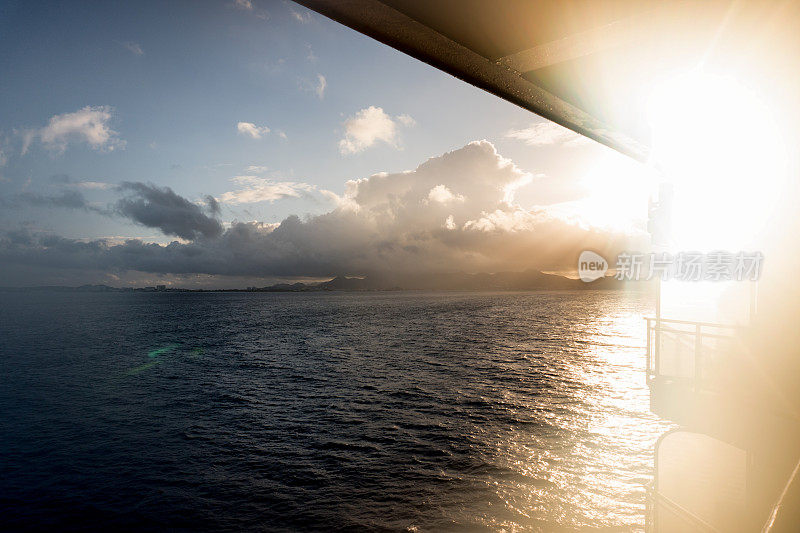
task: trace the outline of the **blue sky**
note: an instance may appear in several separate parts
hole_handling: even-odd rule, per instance
[[[575,200],[588,195],[585,178],[599,164],[625,165],[610,150],[582,140],[536,116],[290,2],[110,2],[62,3],[6,2],[0,8],[0,93],[6,96],[0,100],[0,196],[6,199],[0,220],[2,230],[48,233],[79,240],[135,238],[165,244],[176,238],[157,226],[110,213],[124,182],[141,182],[169,188],[191,202],[201,203],[207,194],[222,202],[216,217],[227,227],[236,222],[278,223],[290,215],[322,215],[340,206],[350,180],[365,179],[378,172],[396,173],[414,169],[426,160],[484,138],[538,185],[518,188],[515,199],[525,209]],[[60,208],[42,200],[66,193],[79,193],[91,209]],[[241,192],[257,185],[264,201],[256,202]]]

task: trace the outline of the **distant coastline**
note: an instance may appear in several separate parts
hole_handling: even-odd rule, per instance
[[[116,287],[100,284],[90,284],[78,286],[65,286],[55,285],[16,287],[0,287],[0,292],[70,292],[93,293],[120,292],[310,292],[333,291],[395,291],[418,290],[483,291],[575,290],[650,290],[651,283],[645,282],[622,282],[610,276],[588,283],[558,275],[529,270],[522,272],[480,273],[476,274],[457,273],[393,276],[387,275],[360,277],[337,276],[327,281],[307,283],[279,283],[262,287],[230,288],[179,288],[163,285],[140,287]]]

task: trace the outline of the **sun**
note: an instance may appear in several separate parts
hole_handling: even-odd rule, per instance
[[[739,249],[751,246],[770,215],[774,203],[778,200],[787,176],[787,160],[783,138],[770,109],[757,93],[732,77],[694,71],[662,82],[652,92],[648,107],[653,143],[651,164],[661,172],[663,180],[674,184],[675,200],[672,212],[674,245],[679,249],[706,251],[717,249]]]

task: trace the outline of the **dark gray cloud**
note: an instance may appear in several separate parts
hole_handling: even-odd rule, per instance
[[[120,190],[127,192],[128,196],[117,201],[115,205],[116,212],[143,226],[160,229],[165,235],[174,235],[191,241],[201,236],[208,238],[218,238],[223,232],[222,225],[216,216],[219,212],[219,206],[216,200],[209,201],[208,209],[213,216],[209,216],[202,207],[177,194],[171,188],[136,182],[125,182],[120,186]]]
[[[205,198],[208,208],[209,212],[215,215],[219,215],[221,211],[220,203],[214,197],[210,195],[206,195]]]
[[[66,190],[54,195],[48,195],[32,192],[24,192],[5,197],[0,197],[0,206],[11,208],[21,208],[26,206],[70,209],[90,211],[108,216],[121,216],[143,226],[160,229],[165,235],[177,236],[189,240],[219,237],[223,232],[223,227],[218,219],[221,209],[217,200],[211,195],[205,197],[206,207],[198,205],[175,193],[172,189],[139,182],[126,182],[115,189],[126,195],[109,207],[98,207],[90,204],[82,193],[76,190]],[[67,174],[50,177],[52,182],[67,186],[75,185],[95,184],[99,182],[75,182]]]

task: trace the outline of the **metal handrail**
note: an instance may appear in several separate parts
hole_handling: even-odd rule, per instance
[[[703,363],[708,349],[703,340],[710,339],[733,341],[744,326],[706,322],[696,322],[685,320],[663,318],[645,317],[647,328],[646,379],[648,386],[655,378],[664,377],[687,382],[694,388],[708,389],[708,376],[705,375]],[[691,355],[694,367],[694,375],[670,375],[661,373],[661,342],[662,334],[669,334]],[[694,336],[694,343],[686,342],[689,336]],[[693,328],[680,328],[681,325]],[[707,331],[710,329],[718,331]],[[675,325],[679,327],[669,327]]]
[[[643,317],[647,322],[654,321],[669,323],[675,323],[696,326],[710,327],[726,329],[744,329],[746,326],[731,324],[725,324],[709,322],[674,319],[651,317]]]
[[[701,337],[710,338],[726,339],[730,339],[733,337],[730,335],[725,335],[712,333],[702,332],[702,331],[698,333],[696,330],[683,330],[665,327],[661,327],[658,329],[662,332],[682,334],[695,336],[699,334]],[[655,328],[656,326],[651,327]]]
[[[674,513],[679,517],[700,528],[705,531],[712,533],[719,533],[720,530],[692,512],[679,504],[673,500],[657,491],[654,487],[648,485],[647,490],[649,498],[654,504],[663,503]]]

